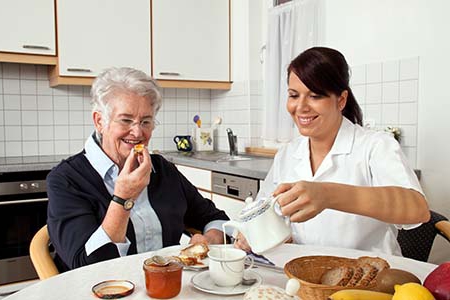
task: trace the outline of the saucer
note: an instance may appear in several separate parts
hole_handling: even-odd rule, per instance
[[[248,291],[252,287],[260,285],[262,281],[262,277],[257,273],[253,271],[249,270],[244,270],[244,277],[247,279],[256,279],[256,281],[253,285],[247,286],[240,284],[235,286],[223,287],[215,285],[213,281],[210,276],[209,270],[198,273],[191,278],[191,282],[196,289],[212,294],[221,295],[235,295],[242,294]]]

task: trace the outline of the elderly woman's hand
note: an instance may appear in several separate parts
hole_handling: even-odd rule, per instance
[[[277,202],[280,204],[283,215],[290,216],[290,220],[293,222],[300,222],[308,220],[314,217],[326,208],[327,208],[327,200],[323,191],[323,185],[318,182],[299,181],[295,183],[290,183],[280,184],[274,192],[274,196],[280,195]]]
[[[145,149],[141,154],[135,155],[134,151],[130,151],[130,153],[125,162],[124,166],[120,172],[115,184],[114,194],[122,198],[127,199],[136,199],[142,191],[150,182],[151,168],[152,165],[149,152]]]
[[[247,252],[251,252],[251,248],[243,234],[239,232],[236,237],[234,241],[234,245],[236,248],[241,249]]]

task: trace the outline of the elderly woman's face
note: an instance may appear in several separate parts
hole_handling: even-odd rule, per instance
[[[342,118],[342,111],[345,107],[347,96],[347,91],[343,91],[339,96],[332,94],[328,96],[319,95],[313,92],[300,80],[296,74],[292,72],[289,77],[289,83],[287,108],[298,128],[300,133],[305,136],[315,139],[320,140],[334,139],[340,126]]]
[[[102,150],[121,168],[133,147],[137,144],[142,144],[147,145],[151,137],[154,128],[155,112],[148,99],[132,93],[117,93],[109,102],[111,113],[109,123],[105,127],[104,118],[100,113],[94,113],[94,121],[96,128],[102,135]]]

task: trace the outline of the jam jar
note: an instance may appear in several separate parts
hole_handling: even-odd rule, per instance
[[[178,295],[181,289],[182,281],[182,274],[183,266],[176,262],[170,262],[168,265],[162,266],[155,264],[152,259],[148,259],[144,261],[143,268],[145,274],[145,278],[146,290],[148,295],[153,298],[162,299],[166,299],[174,297]]]

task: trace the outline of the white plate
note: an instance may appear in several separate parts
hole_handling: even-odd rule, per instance
[[[188,246],[186,245],[175,245],[173,246],[167,247],[160,250],[157,250],[156,253],[157,255],[166,256],[176,256],[180,255],[180,250]],[[206,258],[199,261],[203,264],[188,266],[184,268],[188,270],[190,269],[195,270],[203,270],[208,268],[209,264],[209,259],[207,256]]]
[[[252,287],[260,285],[262,281],[262,277],[257,273],[253,271],[249,270],[244,270],[244,277],[247,279],[256,279],[256,283],[250,286],[246,286],[241,284],[234,286],[227,287],[223,287],[215,285],[210,276],[209,271],[204,271],[199,273],[195,275],[191,278],[191,282],[196,289],[212,294],[221,295],[237,295],[242,294],[248,291]]]

